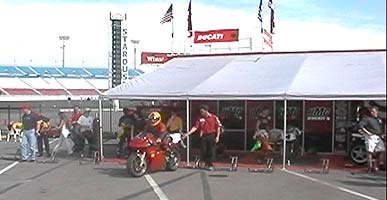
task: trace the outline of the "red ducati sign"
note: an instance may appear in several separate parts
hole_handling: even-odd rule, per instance
[[[141,64],[163,64],[167,62],[167,61],[171,59],[172,58],[168,55],[170,54],[164,53],[146,52],[142,52],[141,55]]]
[[[223,42],[232,42],[239,41],[239,29],[224,29],[220,30],[200,31],[195,31],[195,34],[194,43],[204,43]]]

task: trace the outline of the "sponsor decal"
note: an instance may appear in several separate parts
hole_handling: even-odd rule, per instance
[[[307,110],[307,120],[314,121],[327,121],[331,120],[330,115],[331,109],[327,107],[312,107]]]
[[[220,30],[198,31],[195,31],[194,43],[205,43],[224,42],[232,42],[239,41],[239,29],[222,29]]]
[[[147,52],[142,52],[141,55],[141,64],[163,64],[170,60],[171,58],[171,56],[169,54],[165,53]]]
[[[242,118],[244,108],[243,107],[233,106],[227,106],[229,107],[224,107],[220,112],[220,118],[225,119],[242,119],[243,117]]]
[[[296,120],[297,118],[298,112],[300,112],[300,108],[299,110],[296,106],[288,106],[287,109],[287,120]],[[280,119],[283,119],[284,108],[282,107],[283,108],[278,108],[277,112],[278,117],[280,117]]]

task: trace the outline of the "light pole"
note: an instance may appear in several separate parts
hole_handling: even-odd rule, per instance
[[[62,48],[61,46],[62,50],[62,68],[64,68],[65,62],[65,41],[70,39],[70,36],[59,36],[59,39],[62,40]]]
[[[212,46],[211,44],[207,44],[203,46],[210,48],[209,49],[209,53],[211,54]]]
[[[136,45],[139,44],[140,40],[131,40],[131,41],[134,46],[134,68],[136,71]]]

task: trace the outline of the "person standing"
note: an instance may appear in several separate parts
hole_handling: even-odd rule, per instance
[[[80,111],[80,107],[77,105],[73,107],[73,112],[70,119],[71,127],[71,132],[72,134],[70,136],[74,143],[74,147],[73,151],[76,152],[80,152],[82,148],[81,147],[81,139],[82,141],[80,126],[78,122],[79,119],[82,114]]]
[[[123,111],[123,116],[120,117],[118,125],[118,133],[117,137],[119,140],[118,147],[117,145],[116,153],[117,157],[121,157],[122,153],[124,153],[123,151],[125,142],[128,138],[129,141],[131,138],[131,131],[135,131],[138,118],[137,114],[135,112],[137,111],[133,108],[124,108]]]
[[[169,133],[180,133],[182,132],[183,124],[181,117],[177,115],[178,114],[174,111],[171,112],[171,116],[168,120],[167,125],[167,129]]]
[[[382,139],[381,139],[383,132],[382,133],[381,121],[378,117],[378,108],[376,107],[371,107],[369,110],[371,116],[370,117],[366,116],[360,121],[359,125],[360,127],[359,132],[363,133],[365,137],[365,142],[368,154],[368,164],[369,170],[372,170],[372,158],[375,156],[377,159],[377,163],[375,164],[383,166],[385,163],[384,164],[384,159],[385,145]],[[375,166],[374,167],[374,168],[377,172],[378,168],[379,167]]]
[[[70,124],[64,112],[59,112],[58,115],[60,122],[57,128],[59,130],[60,134],[59,142],[57,144],[54,148],[53,150],[53,154],[54,152],[56,153],[58,149],[63,143],[64,141],[67,150],[67,154],[70,155],[74,154],[73,153],[73,146],[70,139],[68,138],[70,133],[69,129],[70,125]]]
[[[38,150],[39,154],[38,155],[39,157],[43,156],[43,142],[44,144],[45,150],[47,154],[47,157],[50,157],[50,149],[49,144],[48,133],[50,129],[49,118],[42,116],[41,115],[41,119],[38,122],[38,126],[39,128],[37,132],[38,133],[37,142],[38,146]]]
[[[37,116],[33,114],[31,110],[31,106],[28,104],[24,104],[21,106],[21,110],[23,114],[22,118],[23,130],[23,135],[21,145],[21,157],[23,162],[27,161],[34,162],[36,158],[36,149],[37,143],[36,132],[34,131],[38,130],[37,124],[38,118]]]
[[[215,159],[215,145],[219,142],[220,132],[221,134],[222,125],[219,119],[216,115],[209,112],[209,107],[206,105],[201,105],[200,110],[201,118],[199,118],[189,132],[182,137],[185,138],[197,131],[200,131],[201,141],[201,155],[202,159],[205,163],[205,167],[207,167],[210,172],[214,170],[213,166],[213,162]]]
[[[79,142],[81,151],[83,151],[85,143],[85,139],[87,140],[89,145],[89,149],[88,154],[91,155],[91,151],[93,150],[92,131],[92,127],[93,119],[90,115],[91,110],[88,108],[86,108],[83,113],[78,120],[78,122],[77,122],[80,126],[80,131],[81,133],[79,139],[80,137],[80,141]]]

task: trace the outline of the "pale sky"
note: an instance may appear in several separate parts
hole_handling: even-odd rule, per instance
[[[114,0],[110,1],[96,0],[85,0],[81,1],[69,0],[0,0],[0,65],[60,66],[62,57],[61,44],[58,35],[69,35],[70,39],[66,45],[66,66],[107,67],[111,36],[110,37],[111,23],[109,17],[109,12],[118,12],[127,13],[128,19],[125,23],[129,30],[129,39],[137,39],[141,41],[138,47],[138,64],[140,52],[144,51],[159,52],[169,52],[171,48],[171,23],[162,24],[158,23],[172,2],[174,6],[174,25],[175,39],[173,43],[174,52],[199,53],[209,53],[211,47],[196,44],[190,47],[192,41],[187,38],[187,9],[189,0],[143,0]],[[385,0],[366,1],[362,0],[343,0],[339,1],[313,0],[274,0],[276,29],[273,37],[274,51],[325,50],[350,49],[386,49]],[[192,15],[193,29],[199,31],[218,29],[235,28],[240,28],[240,42],[217,44],[212,44],[211,52],[243,52],[250,51],[248,38],[252,38],[252,51],[262,51],[261,45],[260,26],[257,17],[257,11],[259,0],[242,0],[238,1],[220,0],[192,0]],[[263,2],[265,26],[269,18],[266,0]],[[133,55],[131,44],[129,55]]]

